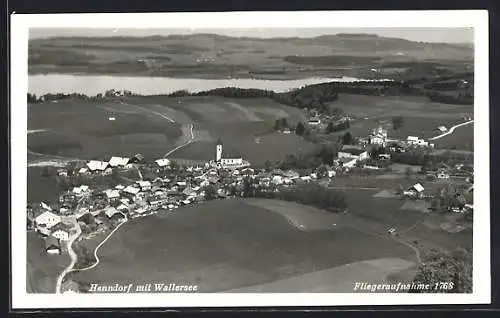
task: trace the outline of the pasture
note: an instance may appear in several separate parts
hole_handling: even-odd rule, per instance
[[[473,113],[473,107],[469,105],[458,105],[444,104],[432,102],[424,97],[396,96],[375,96],[344,94],[340,94],[338,100],[330,103],[331,106],[343,109],[345,113],[350,114],[359,118],[351,126],[348,130],[341,132],[335,134],[342,134],[349,130],[355,137],[367,137],[372,128],[382,126],[388,130],[388,137],[397,139],[402,138],[406,139],[407,136],[416,136],[425,138],[429,138],[439,134],[436,130],[437,127],[443,125],[448,128],[459,123],[463,122],[462,115]],[[398,116],[403,117],[404,122],[402,127],[398,130],[393,129],[392,118]]]
[[[441,149],[461,150],[465,150],[474,151],[474,124],[470,124],[468,125],[462,126],[455,129],[453,133],[433,141],[435,147]]]
[[[56,178],[52,176],[48,177],[42,176],[43,168],[39,167],[29,167],[27,170],[27,203],[32,203],[30,202],[37,203],[43,201],[49,204],[57,202],[59,198],[60,190]]]
[[[287,210],[280,205],[264,205],[246,204],[244,200],[218,200],[195,206],[180,208],[172,213],[161,213],[139,220],[133,220],[126,224],[108,240],[100,251],[101,263],[91,270],[74,274],[73,280],[80,283],[103,283],[128,282],[136,284],[153,281],[164,281],[197,284],[201,292],[213,292],[266,283],[365,260],[388,257],[409,257],[412,253],[411,249],[394,241],[362,232],[341,223],[331,229],[312,227],[303,232],[293,225],[283,215]],[[290,204],[291,217],[300,216],[301,221],[311,218],[308,224],[317,224],[314,220],[322,211],[311,212],[309,208],[302,210],[295,204]],[[351,271],[352,279],[362,272]],[[293,287],[285,292],[294,291]]]
[[[70,263],[69,257],[65,254],[59,255],[50,255],[46,253],[43,240],[34,232],[27,232],[27,267],[26,271],[27,275],[26,287],[28,293],[55,293],[57,276]]]

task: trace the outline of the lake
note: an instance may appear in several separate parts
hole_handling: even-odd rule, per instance
[[[49,93],[81,93],[89,96],[93,96],[111,89],[122,90],[128,90],[143,95],[150,95],[167,94],[181,90],[187,90],[194,93],[218,88],[229,87],[264,89],[271,90],[277,92],[283,92],[309,85],[332,81],[343,82],[359,81],[360,79],[351,77],[325,78],[318,77],[289,80],[238,79],[207,79],[185,78],[153,77],[116,76],[98,75],[80,75],[49,74],[45,75],[29,75],[29,93],[35,94],[39,96]]]

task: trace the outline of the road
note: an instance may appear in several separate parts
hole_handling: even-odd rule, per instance
[[[185,143],[178,146],[168,152],[164,155],[165,159],[167,157],[176,151],[190,144],[194,141],[194,131],[193,133],[194,125],[192,124],[190,124],[190,129],[189,127],[190,133],[190,139],[186,142]]]
[[[472,121],[469,121],[456,125],[452,127],[446,132],[440,135],[439,135],[428,139],[431,140],[436,140],[446,136],[452,134],[456,128],[470,124],[474,122],[474,120],[470,120]]]
[[[77,256],[72,247],[73,242],[78,238],[81,233],[81,229],[77,222],[76,217],[67,217],[65,221],[73,223],[76,230],[71,236],[67,242],[67,248],[71,261],[67,268],[66,267],[57,278],[56,289],[56,293],[61,293],[61,289],[63,281],[66,275],[73,270],[74,265],[75,265],[77,260]]]
[[[98,265],[100,260],[98,256],[98,251],[99,249],[120,227],[128,221],[128,220],[126,217],[120,224],[116,226],[116,228],[112,230],[104,240],[98,245],[94,251],[94,257],[96,260],[97,261],[93,264],[85,268],[75,270],[71,269],[71,271],[78,271],[78,272],[90,270]]]

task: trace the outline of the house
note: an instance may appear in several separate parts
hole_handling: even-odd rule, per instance
[[[45,250],[48,254],[60,254],[60,244],[57,238],[52,236],[49,236],[44,240]]]
[[[128,212],[129,211],[129,207],[126,204],[122,203],[116,208],[116,209],[121,212],[124,213]]]
[[[356,164],[357,163],[357,159],[353,158],[340,158],[336,160],[337,164],[344,169],[349,169],[353,168]]]
[[[122,191],[125,193],[135,196],[141,191],[139,188],[132,186],[128,186]]]
[[[253,175],[255,170],[252,168],[248,167],[243,169],[242,168],[241,173],[244,175]]]
[[[378,157],[379,160],[390,160],[391,157],[390,154],[379,154]]]
[[[75,194],[81,194],[87,191],[89,187],[86,185],[82,185],[79,187],[74,187],[72,191]]]
[[[282,134],[291,134],[291,130],[289,128],[285,128],[282,132],[284,133]]]
[[[63,229],[57,229],[51,233],[52,236],[58,239],[60,240],[58,241],[68,241],[69,239],[69,233],[67,230]]]
[[[148,211],[147,207],[140,207],[138,208],[137,208],[133,211],[138,214],[142,214]]]
[[[44,202],[41,202],[40,204],[41,208],[46,209],[44,210],[52,211],[52,208]]]
[[[345,158],[350,159],[356,159],[357,161],[361,161],[369,158],[368,152],[364,149],[357,148],[351,147],[343,147],[338,153],[338,158],[341,159]]]
[[[109,189],[105,191],[106,196],[108,200],[115,200],[120,198],[120,195],[119,190]]]
[[[125,217],[125,215],[121,212],[115,208],[113,207],[109,207],[105,209],[104,214],[109,218],[113,218],[117,213],[121,215],[121,217]]]
[[[129,163],[140,163],[144,162],[144,158],[145,159],[143,155],[139,153],[135,155],[131,158],[130,157]]]
[[[407,190],[403,191],[403,194],[406,195],[410,196],[421,195],[424,190],[424,187],[419,183],[417,183],[411,187]]]
[[[68,175],[68,171],[65,169],[58,169],[57,171],[57,175],[60,176],[66,176]]]
[[[102,172],[108,167],[109,163],[107,162],[94,160],[90,160],[87,164],[88,169],[93,172],[99,171]]]
[[[170,165],[170,160],[165,158],[161,158],[163,159],[159,159],[154,162],[160,167],[165,167]]]
[[[37,227],[42,226],[49,229],[61,222],[61,218],[60,216],[48,211],[46,211],[41,214],[35,218],[35,223]]]
[[[336,175],[336,171],[332,170],[328,170],[327,172],[327,176],[330,178],[335,177]]]
[[[151,190],[152,186],[151,182],[147,181],[137,181],[136,183],[138,184],[141,189],[141,191],[147,191]]]
[[[321,124],[321,120],[319,118],[315,117],[311,118],[310,118],[308,122],[309,125],[317,126],[317,125]]]
[[[113,156],[109,161],[109,165],[112,167],[124,167],[128,164],[130,159],[125,157],[117,157]]]
[[[378,170],[381,169],[377,166],[373,165],[366,165],[366,164],[362,167],[365,169],[374,170]]]
[[[444,133],[445,132],[448,130],[445,126],[440,126],[436,128],[436,130]]]
[[[90,172],[88,168],[83,167],[79,169],[78,172],[78,173],[82,175],[86,175],[90,174]]]
[[[414,136],[408,136],[406,141],[407,145],[412,146],[425,146],[425,147],[429,146],[428,142],[427,142],[424,140]]]
[[[440,179],[449,179],[450,177],[447,173],[441,172],[437,174],[437,178]]]
[[[124,190],[125,188],[126,187],[122,185],[119,185],[115,186],[115,189],[120,190]]]

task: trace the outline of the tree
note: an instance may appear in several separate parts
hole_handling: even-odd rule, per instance
[[[272,163],[268,160],[266,160],[265,165],[265,167],[266,171],[270,171],[272,168]]]
[[[457,248],[451,251],[432,250],[424,258],[424,262],[420,265],[416,276],[413,281],[417,284],[428,284],[432,286],[431,290],[411,290],[416,293],[422,292],[441,293],[472,293],[472,254],[468,251],[462,248]]]
[[[342,137],[342,143],[343,145],[347,145],[352,144],[353,138],[350,132],[346,132]]]
[[[405,174],[408,179],[412,174],[412,169],[409,167],[408,166],[405,170]]]
[[[217,192],[214,186],[212,185],[208,185],[205,189],[205,200],[213,200],[217,198]]]
[[[305,133],[306,129],[304,124],[301,122],[299,122],[296,127],[295,133],[300,136],[301,136]]]
[[[392,118],[392,122],[393,128],[394,130],[398,130],[403,126],[404,122],[404,118],[400,116],[397,116]]]

